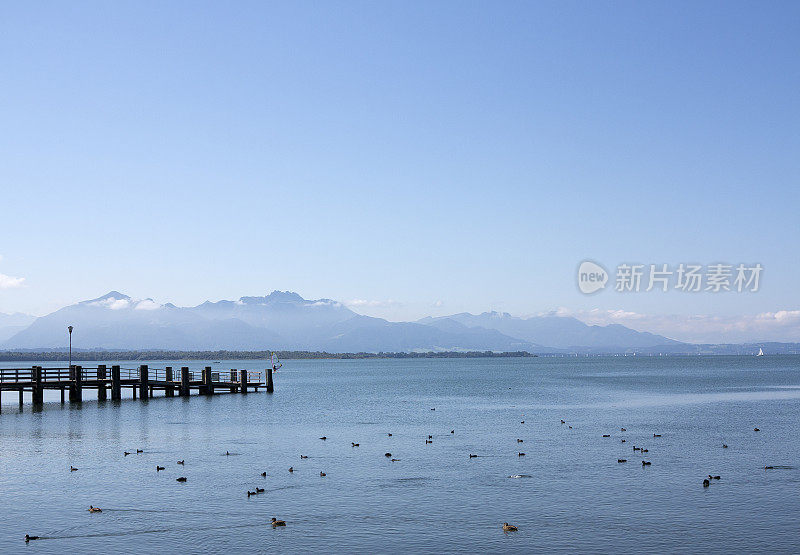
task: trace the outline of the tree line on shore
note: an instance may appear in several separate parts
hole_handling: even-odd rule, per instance
[[[382,352],[332,353],[321,351],[237,351],[226,350],[208,351],[183,351],[161,350],[144,351],[138,350],[117,351],[95,350],[72,350],[72,361],[133,360],[259,360],[270,359],[273,353],[280,359],[387,359],[391,358],[406,359],[431,358],[481,358],[504,357],[534,357],[538,355],[523,351],[505,352],[483,351],[401,352]],[[64,361],[68,359],[66,351],[1,351],[0,361]]]

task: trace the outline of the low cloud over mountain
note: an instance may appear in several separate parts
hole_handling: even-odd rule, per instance
[[[81,348],[202,350],[225,349],[248,350],[280,349],[285,350],[323,350],[331,352],[441,350],[466,350],[525,351],[545,353],[563,350],[621,351],[678,343],[661,336],[635,331],[620,325],[589,326],[574,318],[551,316],[522,319],[499,313],[470,314],[464,313],[442,318],[426,318],[416,322],[396,322],[360,315],[341,303],[330,299],[306,300],[296,293],[276,291],[266,296],[204,303],[194,307],[178,307],[172,304],[159,304],[150,299],[136,300],[115,290],[101,297],[68,306],[34,321],[8,338],[2,346],[6,349],[62,349],[67,342],[66,326],[76,326],[72,344]]]

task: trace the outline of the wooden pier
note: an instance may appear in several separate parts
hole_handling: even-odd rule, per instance
[[[235,369],[214,371],[209,365],[199,372],[191,372],[188,367],[182,367],[176,372],[172,366],[156,369],[144,364],[135,369],[123,369],[119,365],[90,367],[75,365],[70,367],[50,368],[35,366],[27,368],[0,369],[0,406],[2,402],[2,393],[7,391],[18,392],[20,405],[25,392],[30,392],[33,405],[42,405],[45,390],[58,390],[61,394],[61,403],[65,402],[66,391],[70,402],[82,402],[84,390],[93,389],[97,391],[97,400],[103,401],[108,399],[109,391],[111,400],[122,400],[122,389],[131,389],[134,400],[138,396],[143,399],[152,398],[154,391],[164,391],[165,397],[188,397],[194,389],[201,395],[212,395],[218,391],[245,394],[250,390],[257,392],[262,387],[269,393],[273,392],[272,369],[267,369],[264,373]]]

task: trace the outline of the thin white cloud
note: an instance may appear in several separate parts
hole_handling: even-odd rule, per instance
[[[162,307],[161,305],[155,302],[151,299],[146,299],[139,302],[135,305],[135,310],[156,310]]]
[[[6,275],[0,273],[0,289],[10,289],[22,287],[24,284],[25,278],[19,277],[15,277]]]
[[[19,277],[9,276],[5,274],[0,273],[0,289],[8,289],[19,288],[24,285],[25,278]],[[3,256],[0,254],[0,263],[3,259]]]
[[[636,330],[654,333],[682,341],[697,343],[732,343],[766,341],[800,342],[800,310],[781,310],[750,315],[715,316],[706,314],[684,315],[652,315],[623,310],[602,310],[598,309],[573,311],[568,309],[561,308],[553,312],[562,316],[572,316],[590,325],[621,324]]]

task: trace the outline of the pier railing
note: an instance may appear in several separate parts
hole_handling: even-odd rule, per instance
[[[69,391],[69,401],[81,402],[83,389],[97,389],[98,400],[106,400],[109,388],[112,400],[120,400],[122,389],[130,389],[134,399],[138,394],[143,398],[153,397],[153,392],[157,390],[164,391],[166,397],[189,396],[193,389],[202,395],[210,395],[220,391],[245,394],[251,389],[257,392],[259,388],[265,388],[269,392],[273,392],[272,370],[268,369],[263,372],[242,369],[216,370],[209,366],[200,371],[190,371],[188,367],[168,366],[161,368],[151,368],[147,365],[142,365],[137,368],[123,368],[118,365],[101,365],[89,367],[74,365],[70,367],[48,367],[10,368],[0,369],[0,391],[18,391],[21,403],[24,392],[31,391],[34,405],[42,403],[44,389],[60,390],[62,403],[65,398],[65,391]]]

